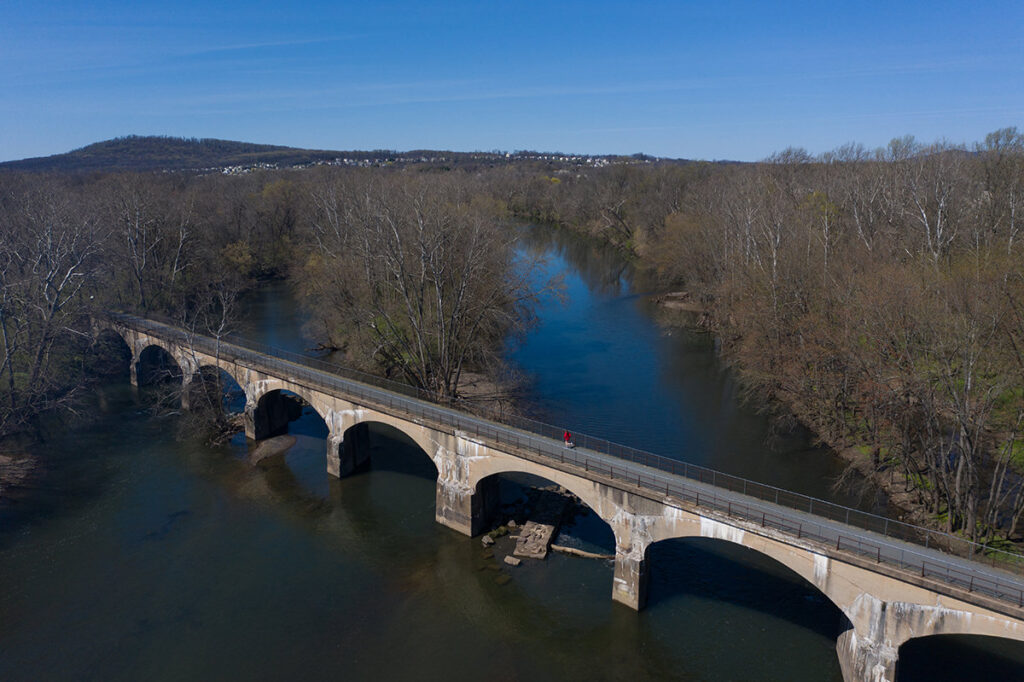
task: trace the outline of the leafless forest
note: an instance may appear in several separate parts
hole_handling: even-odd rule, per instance
[[[305,297],[320,341],[345,351],[354,364],[456,397],[464,374],[499,369],[501,339],[528,322],[530,305],[543,287],[513,267],[513,219],[551,222],[613,244],[660,274],[667,288],[685,290],[705,312],[701,322],[720,339],[723,358],[738,370],[750,393],[803,423],[833,447],[858,451],[865,462],[911,492],[937,525],[993,544],[1019,536],[1024,504],[1024,262],[1021,231],[1024,194],[1024,135],[1007,128],[968,148],[901,137],[879,151],[852,145],[818,157],[791,148],[757,164],[625,163],[598,168],[536,161],[448,170],[427,164],[393,169],[318,168],[245,174],[0,174],[0,334],[0,435],[24,430],[39,413],[72,407],[94,361],[88,314],[108,307],[164,314],[199,332],[218,335],[230,331],[238,296],[261,277],[291,277]]]

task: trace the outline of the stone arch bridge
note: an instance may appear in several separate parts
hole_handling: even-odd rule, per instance
[[[435,517],[438,522],[470,537],[480,532],[496,500],[496,474],[515,472],[532,474],[554,482],[571,492],[612,527],[616,548],[611,598],[635,610],[644,607],[647,549],[656,542],[673,538],[708,537],[738,544],[770,556],[816,587],[841,610],[848,622],[836,645],[845,681],[895,681],[899,647],[911,638],[948,634],[986,635],[1024,641],[1024,581],[1012,573],[936,549],[940,534],[923,534],[924,546],[892,537],[900,524],[873,517],[874,531],[859,512],[712,472],[622,448],[564,448],[556,431],[543,433],[469,415],[416,397],[408,387],[372,385],[379,379],[338,375],[349,372],[337,366],[316,367],[307,359],[248,344],[220,342],[165,324],[118,313],[95,321],[96,332],[109,328],[121,336],[132,352],[131,379],[137,385],[139,360],[147,349],[157,345],[176,362],[186,387],[204,367],[215,367],[232,376],[246,394],[245,423],[247,437],[260,440],[287,427],[287,411],[280,402],[280,390],[294,392],[319,413],[328,426],[327,471],[338,477],[353,471],[367,455],[360,445],[370,421],[390,425],[410,437],[432,459],[438,471]]]

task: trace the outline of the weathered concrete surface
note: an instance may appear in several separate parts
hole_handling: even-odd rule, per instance
[[[853,625],[839,635],[836,649],[844,679],[850,681],[895,682],[898,656],[898,644],[887,638],[885,630],[885,604],[872,599],[867,606],[870,612],[860,624],[861,630]]]
[[[615,537],[616,549],[612,599],[635,609],[643,608],[646,595],[648,548],[655,543],[673,538],[702,537],[738,544],[771,557],[818,588],[847,617],[850,627],[840,638],[836,647],[847,682],[893,682],[900,645],[912,638],[941,634],[974,634],[1024,640],[1024,609],[896,569],[876,564],[860,556],[689,504],[567,465],[546,460],[537,461],[533,452],[494,448],[486,442],[452,428],[310,388],[292,378],[276,376],[179,347],[131,328],[115,325],[133,351],[133,372],[141,352],[151,344],[166,348],[188,378],[207,365],[223,368],[244,388],[247,398],[247,435],[255,436],[262,396],[282,388],[297,394],[323,417],[329,429],[326,469],[336,476],[359,466],[367,448],[355,426],[375,421],[395,427],[419,445],[438,469],[435,517],[438,522],[467,535],[478,535],[497,504],[496,475],[513,472],[537,475],[567,489],[610,525]]]

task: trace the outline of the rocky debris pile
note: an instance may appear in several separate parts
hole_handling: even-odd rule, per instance
[[[519,535],[513,554],[518,557],[538,559],[546,558],[550,546],[571,503],[570,499],[567,495],[551,490],[542,490],[538,499],[528,520]]]
[[[614,558],[610,555],[597,554],[552,544],[564,520],[577,514],[585,513],[578,505],[580,500],[560,486],[554,485],[543,488],[531,488],[525,491],[526,498],[501,507],[507,521],[504,525],[497,526],[482,536],[481,541],[483,548],[481,570],[488,569],[501,573],[495,580],[500,584],[506,584],[511,577],[501,571],[503,564],[509,567],[519,567],[524,559],[545,559],[551,549],[582,557],[603,559]]]

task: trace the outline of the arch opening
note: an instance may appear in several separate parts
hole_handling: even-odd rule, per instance
[[[348,460],[352,471],[385,471],[435,481],[438,476],[436,465],[430,455],[414,439],[399,428],[383,422],[368,420],[358,423],[348,428],[344,434],[340,455],[343,461]]]
[[[260,396],[253,414],[255,440],[261,440],[290,433],[290,423],[296,421],[305,414],[316,413],[309,403],[296,393],[283,389],[275,389]],[[327,437],[327,423],[320,417],[321,428],[315,428],[313,419],[309,424],[296,425],[302,433],[315,437]]]
[[[88,363],[87,370],[91,375],[127,380],[130,376],[130,372],[132,357],[131,347],[119,333],[109,328],[105,328],[98,331],[94,336],[87,358]]]
[[[211,365],[204,365],[199,368],[198,374],[191,383],[190,390],[190,402],[193,410],[205,408],[216,409],[225,414],[236,414],[244,412],[246,401],[245,392],[231,374],[222,368]]]
[[[440,532],[436,519],[438,472],[433,460],[418,442],[398,427],[368,418],[345,429],[342,442],[338,444],[341,476],[338,482],[342,507],[350,509],[372,510],[372,515],[360,524],[388,528],[387,534],[405,545],[422,543],[424,537],[431,537]]]
[[[184,410],[178,427],[184,437],[202,436],[210,446],[233,441],[237,446],[245,446],[243,423],[239,417],[245,411],[246,394],[230,374],[213,365],[203,365],[183,387],[182,403],[189,409]]]
[[[327,497],[329,490],[325,462],[325,455],[329,430],[326,422],[319,412],[301,396],[285,389],[275,389],[262,395],[258,401],[253,417],[258,442],[249,450],[249,460],[267,470],[267,475],[282,485],[284,480],[295,490],[321,498]]]
[[[842,611],[818,588],[796,572],[771,556],[728,540],[704,537],[670,538],[652,543],[646,548],[647,582],[647,610],[697,610],[709,628],[721,623],[723,636],[728,633],[730,623],[739,612],[760,612],[764,618],[771,620],[783,619],[797,629],[812,633],[834,649],[835,640],[849,625]]]
[[[137,383],[141,386],[180,383],[183,375],[182,370],[175,358],[164,348],[158,345],[149,345],[140,353],[136,368]]]
[[[897,668],[897,679],[901,682],[956,682],[967,679],[990,680],[1013,680],[1024,679],[1024,642],[1000,637],[977,635],[956,635],[943,634],[910,639],[900,647]]]
[[[478,481],[475,493],[486,498],[483,504],[487,510],[485,527],[495,528],[508,527],[511,520],[515,522],[515,528],[521,528],[531,520],[554,527],[551,544],[592,554],[613,557],[615,552],[615,537],[611,526],[574,492],[547,478],[527,472],[505,471],[487,476]]]
[[[548,612],[574,618],[601,605],[606,608],[608,591],[614,575],[615,537],[612,527],[578,495],[551,479],[523,471],[509,470],[488,475],[479,480],[474,490],[474,506],[482,517],[481,529],[495,540],[490,549],[496,567],[509,568],[502,563],[510,555],[524,563],[507,572],[517,588],[543,602]]]

